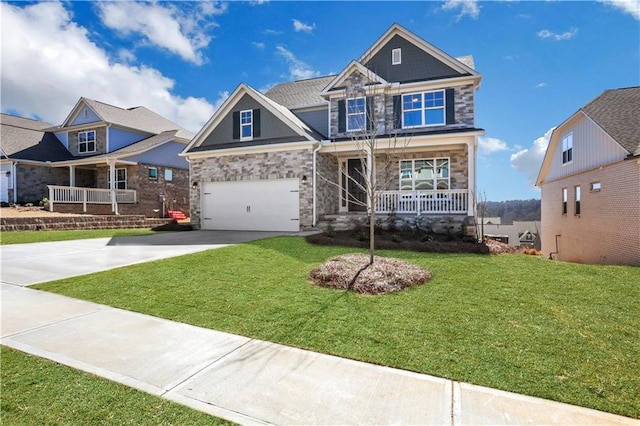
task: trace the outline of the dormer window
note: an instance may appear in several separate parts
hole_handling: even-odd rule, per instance
[[[79,154],[92,153],[96,151],[96,132],[92,130],[90,131],[78,132],[78,150]]]
[[[395,48],[397,49],[392,49],[392,65],[397,65],[401,64],[401,49],[399,48]]]

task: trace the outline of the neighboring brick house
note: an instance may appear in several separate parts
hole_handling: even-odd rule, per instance
[[[586,105],[553,131],[536,184],[541,187],[542,221],[542,250],[544,255],[558,260],[579,263],[640,265],[640,86],[606,91]]]
[[[54,128],[49,124],[4,114],[1,117],[2,156],[0,160],[0,201],[12,203],[38,203],[45,198],[49,200],[51,209],[56,211],[79,212],[98,214],[143,214],[149,217],[160,217],[165,209],[181,210],[187,214],[189,209],[188,165],[185,159],[178,155],[193,136],[190,132],[142,106],[124,109],[81,97],[62,125]]]
[[[353,61],[337,75],[279,84],[263,94],[241,83],[182,152],[190,163],[192,225],[206,229],[297,230],[317,226],[321,220],[358,217],[371,206],[380,214],[394,213],[406,217],[429,216],[443,220],[474,221],[477,137],[485,133],[475,126],[474,93],[480,87],[481,75],[474,70],[472,57],[453,58],[395,23],[357,60]],[[361,183],[361,174],[375,165],[378,186],[375,205],[365,196]],[[365,141],[375,141],[374,155],[368,157],[361,147]]]

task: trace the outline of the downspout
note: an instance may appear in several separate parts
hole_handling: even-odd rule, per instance
[[[106,144],[105,153],[109,153],[110,151],[110,136],[109,138],[111,123],[108,123],[106,127]]]
[[[316,177],[317,171],[317,153],[322,147],[322,141],[320,141],[317,146],[313,151],[312,168],[313,166],[312,179],[313,179],[312,186],[312,193],[313,191],[312,200],[312,227],[316,227],[317,207],[317,202],[316,198],[317,188],[317,175]]]
[[[13,193],[13,203],[16,204],[17,202],[17,166],[18,162],[17,161],[11,163],[11,174]]]

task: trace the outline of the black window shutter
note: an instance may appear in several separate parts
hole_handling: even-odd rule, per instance
[[[346,111],[345,100],[339,100],[338,103],[338,133],[342,133],[346,132]]]
[[[450,88],[445,90],[446,114],[446,124],[455,124],[455,104],[454,89]]]
[[[402,126],[402,111],[401,96],[399,95],[395,95],[397,96],[393,96],[393,128],[396,129],[400,129]]]
[[[253,112],[253,137],[256,138],[261,136],[261,130],[260,113],[260,109],[254,109]]]
[[[373,130],[376,118],[374,115],[374,97],[367,97],[366,100],[366,104],[365,115],[366,129],[369,130]]]
[[[240,139],[240,113],[239,111],[235,111],[232,115],[233,119],[233,139]]]

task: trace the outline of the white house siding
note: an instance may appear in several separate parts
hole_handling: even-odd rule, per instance
[[[624,159],[628,155],[627,151],[616,142],[598,126],[583,114],[581,112],[563,126],[568,130],[554,132],[555,150],[547,155],[553,154],[553,160],[545,180],[551,180],[570,175]],[[573,162],[562,165],[562,138],[573,131]]]
[[[571,262],[605,264],[623,264],[640,265],[640,159],[636,157],[565,178],[542,184],[542,250],[545,257],[555,252],[553,259]],[[578,184],[581,188],[581,216],[574,216],[574,188]],[[562,188],[568,188],[568,215],[562,215]],[[592,192],[589,185],[593,182],[600,182],[602,190]],[[560,235],[556,246],[556,235]]]
[[[312,158],[312,148],[307,149],[297,149],[284,151],[244,154],[224,155],[214,156],[207,158],[192,158],[190,165],[190,179],[192,183],[197,182],[199,186],[206,182],[253,181],[268,179],[288,179],[297,178],[301,181],[299,193],[300,201],[299,205],[300,211],[299,219],[301,229],[311,227],[313,222],[312,213],[313,209],[312,178],[313,169]],[[196,228],[200,228],[201,218],[201,207],[200,190],[191,190],[190,197],[191,225]],[[302,182],[305,175],[307,177],[306,182]]]

